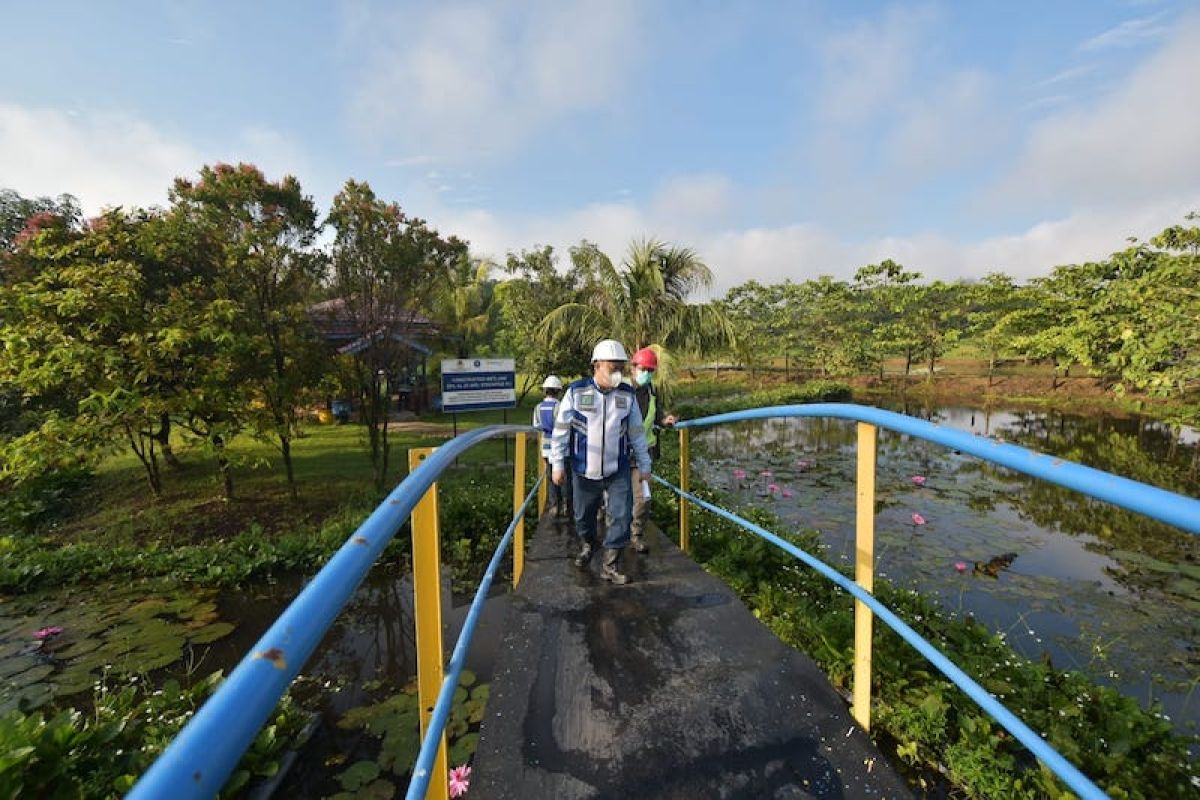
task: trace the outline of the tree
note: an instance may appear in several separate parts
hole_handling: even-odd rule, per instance
[[[336,235],[330,251],[333,288],[365,344],[348,363],[351,368],[349,379],[361,392],[363,419],[367,429],[376,486],[382,490],[386,485],[390,449],[387,436],[388,390],[390,372],[405,347],[400,338],[410,329],[419,312],[431,309],[438,280],[445,280],[451,267],[466,254],[466,244],[455,238],[443,239],[422,220],[405,215],[397,204],[379,200],[366,182],[349,181],[335,198],[328,220]]]
[[[558,331],[549,339],[542,333],[542,322],[549,310],[579,301],[587,281],[583,268],[574,262],[564,273],[558,270],[553,247],[546,246],[508,254],[504,270],[510,277],[495,286],[495,303],[499,323],[496,333],[497,352],[512,353],[521,366],[522,380],[518,401],[539,384],[545,375],[571,376],[586,373],[592,344],[584,344],[566,331]]]
[[[152,492],[158,496],[162,488],[158,467],[157,439],[165,407],[154,355],[161,339],[154,326],[156,286],[147,276],[161,274],[147,248],[146,232],[154,215],[115,209],[94,221],[83,234],[64,236],[61,230],[47,227],[18,244],[16,254],[31,268],[28,278],[0,291],[4,359],[0,359],[0,377],[29,398],[54,398],[52,411],[10,446],[7,468],[11,471],[49,469],[59,465],[56,459],[39,454],[54,448],[75,452],[77,459],[93,456],[115,441],[125,441],[143,465]]]
[[[465,250],[450,267],[443,279],[436,283],[433,297],[434,315],[445,337],[453,341],[456,355],[460,358],[483,353],[493,321],[493,295],[496,281],[490,277],[494,265],[485,259],[472,259]]]
[[[263,436],[273,440],[281,453],[291,495],[296,495],[291,446],[298,427],[302,393],[320,379],[319,344],[306,313],[319,277],[319,261],[309,250],[316,235],[316,211],[311,199],[303,194],[298,180],[291,176],[270,183],[258,168],[248,164],[204,166],[197,181],[177,180],[172,193],[172,220],[187,230],[185,236],[213,258],[212,302],[231,306],[219,313],[228,316],[228,361],[220,371],[220,380],[245,386],[229,396],[214,385],[212,398],[249,399],[246,409],[219,409],[209,403],[205,413],[192,404],[192,422],[201,421],[204,436],[216,444],[228,498],[232,497],[232,481],[223,446],[230,434],[217,429],[242,416]]]
[[[919,307],[919,288],[913,283],[921,278],[921,273],[908,271],[897,262],[887,259],[878,264],[862,267],[855,274],[854,289],[859,298],[864,319],[873,331],[868,351],[870,358],[878,362],[881,379],[883,374],[883,360],[893,354],[903,355],[905,362],[905,377],[910,374],[912,365],[921,350],[922,334],[917,314]]]
[[[1020,311],[1028,307],[1028,294],[1015,284],[1011,277],[1003,273],[995,272],[989,274],[980,282],[969,287],[964,294],[967,305],[967,334],[982,344],[988,356],[988,387],[992,386],[996,366],[999,359],[1011,346],[1015,337],[1012,322]]]
[[[561,335],[589,348],[601,338],[615,338],[636,349],[654,344],[669,352],[700,354],[731,345],[735,340],[733,323],[717,303],[688,303],[693,291],[711,287],[712,273],[693,250],[652,240],[640,240],[631,245],[625,260],[619,269],[593,245],[585,241],[571,252],[572,260],[584,282],[579,301],[563,305],[549,312],[542,321],[541,334],[547,340]]]

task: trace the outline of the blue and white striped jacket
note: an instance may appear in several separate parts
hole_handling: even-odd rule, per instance
[[[574,472],[589,479],[598,480],[629,469],[629,454],[631,449],[640,471],[649,475],[651,466],[641,415],[632,387],[624,383],[612,390],[602,391],[592,378],[585,378],[569,384],[560,402],[554,427],[550,457],[551,465],[559,469],[570,456]]]
[[[554,424],[554,411],[560,400],[550,397],[546,397],[534,408],[532,424],[541,431],[540,440],[542,458],[550,459],[551,440]]]

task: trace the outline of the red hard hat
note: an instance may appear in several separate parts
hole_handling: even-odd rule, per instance
[[[648,347],[637,350],[632,359],[631,363],[646,369],[657,369],[658,361],[655,351]]]

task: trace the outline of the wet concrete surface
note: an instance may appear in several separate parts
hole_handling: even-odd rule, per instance
[[[627,549],[624,562],[633,582],[615,587],[599,579],[599,556],[586,571],[571,564],[578,543],[567,521],[544,519],[529,547],[522,584],[514,594],[476,756],[471,793],[478,798],[907,798],[913,795],[849,715],[844,703],[812,660],[783,644],[717,579],[709,575],[656,531],[649,537],[653,552],[644,556]]]

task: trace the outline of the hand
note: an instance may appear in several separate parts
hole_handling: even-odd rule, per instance
[[[663,421],[664,426],[671,427],[678,421],[676,416],[672,414],[667,414]]]
[[[565,481],[565,470],[561,468],[554,468],[552,474],[552,481],[557,486],[562,486]]]

